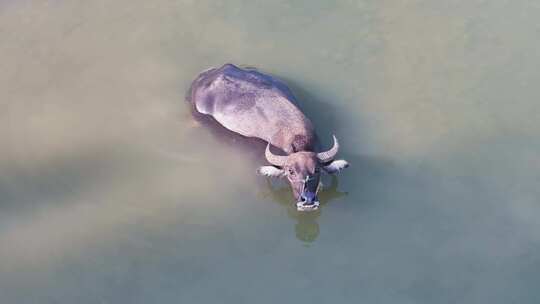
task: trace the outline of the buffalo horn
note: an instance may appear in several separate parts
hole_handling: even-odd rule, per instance
[[[287,156],[276,155],[271,152],[270,149],[270,144],[268,144],[266,148],[265,155],[266,158],[268,162],[275,166],[279,166],[280,167],[284,166],[287,158]]]
[[[325,163],[333,160],[337,154],[339,149],[339,144],[337,139],[335,135],[333,135],[333,139],[334,143],[333,142],[333,147],[327,151],[317,153],[317,158],[318,158],[320,162]]]

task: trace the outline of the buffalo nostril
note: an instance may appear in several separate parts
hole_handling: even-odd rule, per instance
[[[306,204],[306,205],[310,205],[314,203],[314,200],[307,197],[303,197],[302,200],[302,202]]]

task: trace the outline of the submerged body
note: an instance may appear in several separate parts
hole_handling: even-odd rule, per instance
[[[196,110],[200,113],[210,115],[227,129],[247,137],[260,138],[288,154],[299,151],[312,150],[315,138],[312,122],[295,106],[295,98],[289,88],[280,80],[252,69],[241,69],[231,64],[227,64],[218,69],[211,69],[200,74],[191,87],[190,97]]]
[[[334,147],[328,151],[317,153],[313,151],[316,136],[312,122],[304,115],[296,105],[296,101],[291,91],[284,82],[276,78],[253,69],[242,69],[231,64],[226,64],[220,68],[204,71],[193,81],[187,98],[197,112],[211,116],[223,126],[229,130],[244,136],[258,138],[268,142],[265,155],[267,159],[273,166],[264,166],[259,169],[260,174],[276,177],[287,177],[292,188],[299,210],[309,210],[316,209],[319,204],[317,196],[321,168],[330,173],[335,173],[348,166],[347,162],[333,160],[338,151],[338,141],[334,136]],[[271,145],[281,150],[287,155],[275,155],[270,150]]]

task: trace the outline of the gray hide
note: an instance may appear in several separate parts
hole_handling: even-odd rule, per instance
[[[196,110],[201,113],[210,115],[226,128],[247,137],[254,137],[262,139],[289,154],[298,151],[309,151],[313,149],[315,137],[312,123],[295,105],[295,98],[287,86],[281,81],[274,77],[264,74],[252,69],[241,69],[231,64],[227,64],[219,68],[203,72],[192,84],[190,97]]]

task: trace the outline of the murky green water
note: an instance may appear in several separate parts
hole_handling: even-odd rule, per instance
[[[540,257],[540,70],[540,5],[533,1],[141,1],[0,1],[0,303],[539,303]],[[342,140],[342,154],[353,166],[335,180],[327,179],[320,213],[299,214],[292,208],[290,192],[283,183],[270,186],[254,173],[257,165],[232,144],[216,139],[209,130],[194,124],[183,96],[198,71],[227,62],[255,66],[288,81],[327,145],[333,132]]]

